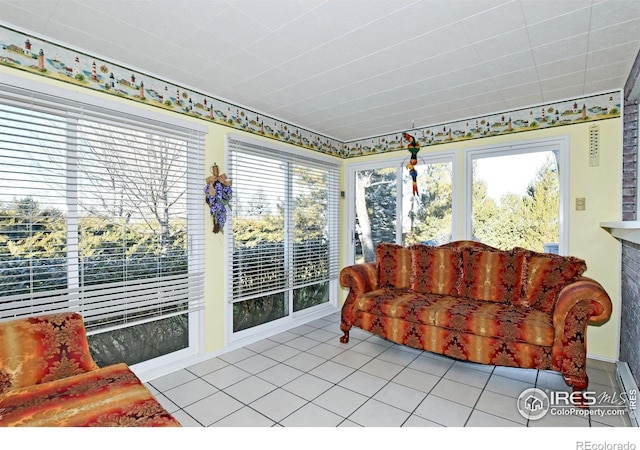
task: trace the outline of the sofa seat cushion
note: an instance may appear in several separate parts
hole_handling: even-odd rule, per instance
[[[164,409],[126,364],[121,363],[66,378],[9,391],[0,397],[0,426],[63,427],[105,427],[109,426],[132,427],[181,426],[178,422]]]
[[[380,289],[359,296],[356,301],[358,310],[368,313],[405,320],[410,322],[433,326],[486,337],[498,338],[507,342],[521,342],[544,346],[552,346],[554,339],[554,331],[551,315],[539,310],[500,303],[468,299],[460,297],[430,294],[421,294],[410,290]]]
[[[382,288],[365,293],[357,297],[356,302],[356,308],[357,310],[383,316],[403,318],[410,316],[413,312],[415,306],[423,301],[428,301],[424,295],[408,289],[386,288]]]

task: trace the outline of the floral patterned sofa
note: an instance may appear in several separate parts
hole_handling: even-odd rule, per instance
[[[458,359],[484,364],[558,371],[576,392],[586,389],[588,382],[585,366],[587,349],[586,334],[587,324],[600,324],[610,318],[612,306],[609,296],[599,283],[582,275],[587,265],[581,259],[531,251],[523,248],[504,251],[473,241],[457,241],[439,246],[418,244],[407,247],[389,243],[377,245],[375,262],[352,265],[341,269],[340,278],[341,285],[349,289],[341,314],[342,343],[348,343],[351,326],[372,332],[390,341]]]
[[[94,426],[102,427],[111,426],[126,427],[135,426],[181,426],[178,422],[162,407],[125,363],[99,368],[90,355],[82,317],[76,313],[62,313],[35,317],[18,319],[0,323],[0,426],[65,427]]]

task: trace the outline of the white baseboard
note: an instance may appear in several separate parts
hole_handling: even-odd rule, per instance
[[[624,394],[627,400],[626,403],[627,410],[632,426],[637,427],[639,426],[638,417],[639,410],[637,406],[638,398],[638,387],[635,381],[628,365],[626,362],[618,361],[616,364],[616,377],[621,389],[621,395]]]

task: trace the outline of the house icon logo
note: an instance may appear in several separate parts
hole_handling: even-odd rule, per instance
[[[550,406],[550,401],[548,396],[543,390],[536,388],[530,388],[523,391],[519,396],[517,400],[517,408],[519,413],[525,418],[531,420],[539,420],[547,414]]]

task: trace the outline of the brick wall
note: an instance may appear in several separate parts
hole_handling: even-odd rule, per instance
[[[620,348],[619,360],[628,363],[636,382],[640,381],[640,315],[640,245],[623,240],[622,247],[621,311]],[[628,99],[635,85],[640,79],[640,52],[637,56],[624,89],[625,104],[623,122],[623,169],[622,178],[623,183],[622,206],[623,220],[638,220],[638,165],[639,161],[638,152],[638,99]]]
[[[622,241],[622,287],[620,346],[620,353],[619,360],[628,363],[637,384],[640,380],[640,268],[640,245],[626,241]]]
[[[637,220],[637,209],[638,183],[637,177],[638,173],[638,106],[637,101],[625,101],[623,124],[623,162],[622,187],[623,191],[622,198],[622,208],[623,220]]]

